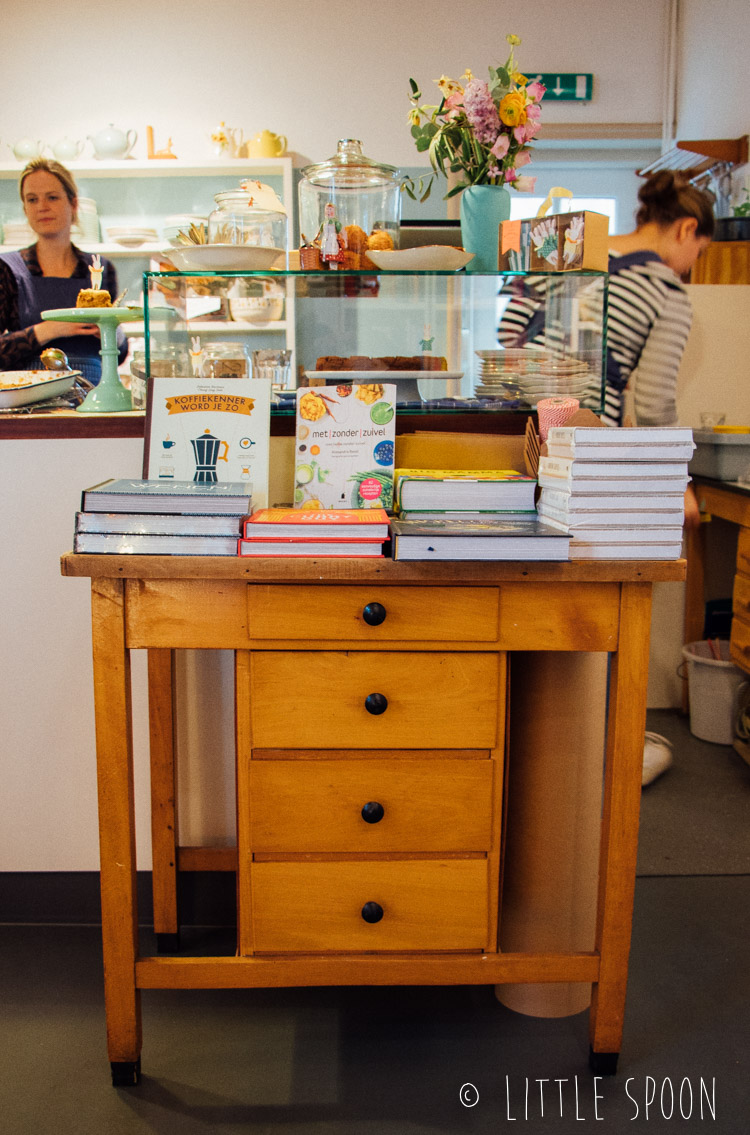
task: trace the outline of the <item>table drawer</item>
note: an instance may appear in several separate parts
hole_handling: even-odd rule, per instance
[[[253,585],[248,587],[248,623],[252,639],[399,641],[462,641],[495,642],[497,635],[498,613],[498,588],[348,586],[275,586]]]
[[[249,765],[250,800],[250,846],[254,852],[427,852],[490,851],[491,841],[493,761],[485,760],[405,759],[389,760],[280,760],[251,761]]]
[[[357,951],[486,949],[488,944],[488,869],[486,859],[454,860],[404,860],[341,862],[260,862],[252,865],[253,924],[255,951],[262,952],[340,950]],[[380,920],[366,922],[366,916]]]
[[[251,658],[250,705],[252,746],[266,748],[493,748],[497,742],[500,655],[490,653],[419,653],[415,652],[271,651],[254,653]]]

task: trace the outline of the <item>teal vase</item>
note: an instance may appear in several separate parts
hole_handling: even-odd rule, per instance
[[[465,250],[474,254],[474,258],[466,266],[466,272],[496,272],[498,267],[499,229],[500,223],[510,218],[510,192],[502,185],[477,185],[464,188],[460,198],[460,221],[462,241]]]

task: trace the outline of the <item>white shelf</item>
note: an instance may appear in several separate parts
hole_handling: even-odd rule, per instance
[[[288,324],[286,320],[264,322],[218,321],[186,321],[186,332],[193,334],[205,333],[220,334],[278,333],[287,332]],[[122,325],[127,337],[136,337],[143,336],[145,331],[143,322],[127,322]]]
[[[292,173],[292,157],[271,158],[171,159],[127,159],[104,161],[94,159],[64,163],[72,173],[89,178],[136,177],[181,177],[214,175],[219,176],[230,175],[249,176]],[[7,179],[18,178],[26,162],[0,162],[0,178]]]

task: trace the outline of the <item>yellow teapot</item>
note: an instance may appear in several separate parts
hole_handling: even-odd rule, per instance
[[[287,146],[287,137],[268,130],[263,130],[246,141],[245,152],[247,157],[280,157],[285,153]]]

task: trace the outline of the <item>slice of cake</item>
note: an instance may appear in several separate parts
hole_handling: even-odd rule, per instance
[[[76,307],[81,308],[91,308],[112,307],[112,301],[110,291],[102,289],[81,289],[78,294],[76,303]]]

